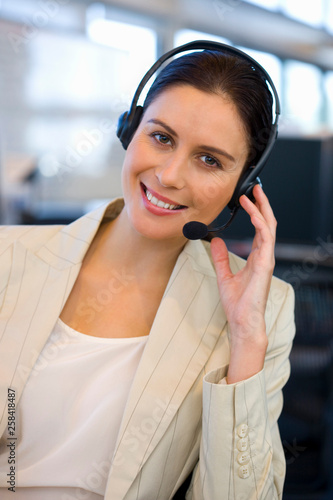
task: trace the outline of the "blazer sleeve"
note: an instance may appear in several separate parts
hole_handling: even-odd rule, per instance
[[[289,377],[290,372],[289,355],[295,331],[294,322],[294,292],[291,286],[283,283],[283,292],[275,290],[272,295],[268,304],[269,312],[268,347],[263,370],[249,379],[230,385],[219,383],[225,375],[225,369],[218,369],[207,374],[203,382],[203,410],[202,435],[199,461],[194,471],[191,484],[186,495],[187,500],[266,500],[281,499],[285,475],[285,459],[277,422],[283,406],[282,389]]]

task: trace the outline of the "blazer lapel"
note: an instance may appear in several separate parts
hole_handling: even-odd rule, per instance
[[[0,315],[0,385],[1,417],[6,417],[7,390],[10,388],[15,390],[16,405],[19,400],[24,386],[61,310],[67,295],[76,278],[79,266],[71,266],[64,270],[56,269],[48,264],[26,249],[21,243],[16,242],[13,249],[12,272],[10,276]],[[7,418],[3,418],[0,428],[0,436],[4,432]]]
[[[27,249],[25,234],[20,241],[15,241],[0,257],[0,267],[11,262],[10,272],[6,271],[6,285],[0,315],[0,437],[6,428],[7,394],[8,388],[14,388],[17,405],[27,379],[33,372],[35,363],[49,336],[73,286],[79,272],[83,258],[104,216],[109,211],[118,213],[123,205],[120,199],[106,207],[102,207],[58,231],[35,253]],[[36,239],[41,236],[43,229],[36,229]]]
[[[115,454],[113,458],[106,494],[113,498],[124,498],[131,484],[165,433],[185,397],[195,381],[202,371],[225,325],[226,321],[220,302],[214,269],[201,242],[188,242],[184,250],[180,255],[170,279],[153,325],[146,348],[144,352],[133,383],[120,430]],[[149,433],[149,439],[140,440],[136,437],[132,430],[140,428],[147,419],[155,426]],[[126,463],[126,477],[119,481],[119,466]],[[135,454],[133,452],[134,438],[137,442]]]

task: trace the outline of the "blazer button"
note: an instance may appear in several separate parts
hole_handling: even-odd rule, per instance
[[[249,442],[248,437],[244,437],[244,438],[239,439],[237,443],[237,449],[241,452],[243,452],[247,450],[249,446]]]
[[[239,454],[238,452],[237,461],[240,465],[244,465],[249,463],[248,462],[250,461],[250,454],[246,451],[245,452],[241,452]]]
[[[250,464],[248,464],[240,466],[238,470],[238,474],[240,478],[245,479],[249,477],[251,473],[251,469]]]
[[[237,427],[237,433],[240,438],[243,438],[247,436],[248,434],[248,425],[246,424],[242,424]]]

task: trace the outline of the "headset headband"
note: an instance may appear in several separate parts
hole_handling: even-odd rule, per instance
[[[268,72],[253,58],[244,52],[229,45],[217,42],[201,40],[190,42],[170,50],[160,57],[151,67],[144,76],[138,86],[132,101],[129,112],[129,118],[134,112],[143,89],[151,78],[163,64],[167,60],[180,53],[193,50],[216,50],[222,52],[228,52],[233,55],[242,57],[245,60],[249,62],[264,75],[270,86],[275,100],[275,111],[276,117],[275,122],[280,114],[280,104],[279,97],[274,84]]]

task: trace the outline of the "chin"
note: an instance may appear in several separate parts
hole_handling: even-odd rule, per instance
[[[139,220],[135,219],[132,219],[132,226],[136,233],[140,235],[141,237],[155,241],[165,241],[178,239],[180,240],[184,238],[182,231],[182,227],[175,228],[168,228],[166,224],[163,224],[163,221],[154,223],[153,222],[141,219]]]
[[[146,226],[145,228],[137,227],[136,230],[142,237],[155,241],[164,241],[180,239],[184,238],[182,231],[175,232],[167,231],[162,228],[157,228],[155,231],[153,228],[149,228],[149,230]]]

